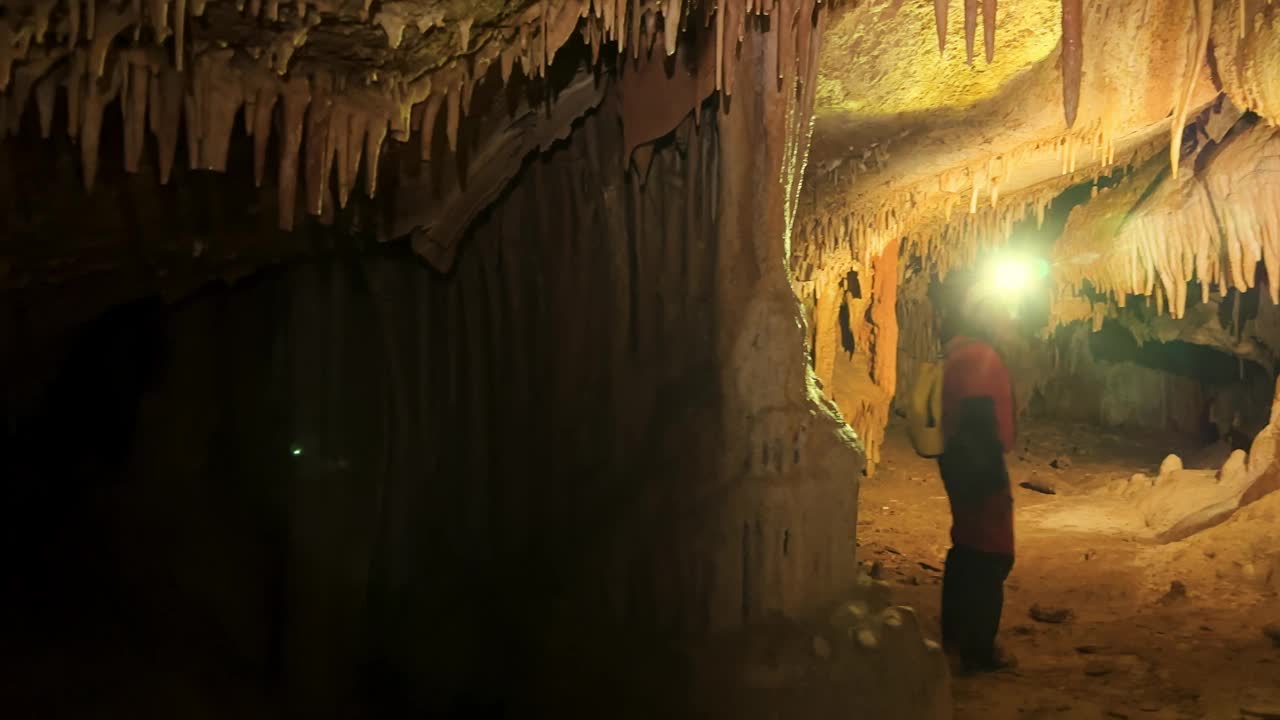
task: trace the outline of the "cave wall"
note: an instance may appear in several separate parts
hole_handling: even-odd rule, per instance
[[[1274,386],[1274,371],[1258,362],[1230,352],[1217,344],[1192,342],[1193,334],[1159,340],[1150,318],[1134,309],[1123,314],[1123,320],[1109,321],[1096,331],[1090,323],[1076,323],[1056,329],[1048,343],[1052,370],[1037,385],[1032,414],[1094,423],[1107,427],[1172,431],[1193,440],[1244,445],[1268,423],[1270,404],[1267,389]]]
[[[114,578],[103,588],[160,651],[108,675],[119,683],[68,699],[69,711],[116,702],[165,673],[204,674],[184,665],[203,650],[231,678],[155,702],[176,715],[204,702],[238,715],[260,693],[305,717],[343,717],[375,700],[387,711],[464,712],[489,704],[649,717],[677,714],[687,689],[680,658],[652,659],[684,638],[747,627],[778,611],[793,616],[817,610],[855,582],[856,484],[862,465],[856,441],[816,390],[804,358],[802,323],[783,260],[807,147],[818,28],[810,6],[790,32],[749,33],[742,45],[733,100],[709,103],[632,159],[625,138],[625,82],[554,147],[527,160],[512,183],[468,230],[446,272],[431,268],[400,243],[377,247],[366,229],[415,198],[384,186],[385,208],[343,210],[300,243],[275,245],[271,202],[215,204],[211,223],[248,250],[216,244],[221,262],[198,266],[187,284],[154,281],[172,272],[162,258],[138,263],[121,239],[151,227],[182,256],[205,241],[160,200],[91,207],[114,227],[66,237],[70,252],[12,264],[31,274],[3,297],[13,345],[59,347],[40,319],[53,316],[41,302],[87,287],[31,268],[60,267],[96,239],[111,279],[102,296],[82,295],[57,326],[71,329],[115,302],[166,293],[181,299],[154,312],[143,331],[164,337],[163,348],[139,347],[136,355],[163,368],[135,406],[126,397],[100,411],[128,447],[108,479],[89,464],[74,467]],[[24,413],[49,401],[35,391],[10,406],[9,447],[55,435],[62,415],[76,412],[73,398],[38,423]],[[53,471],[25,455],[6,490],[44,482]],[[281,266],[238,280],[254,248],[280,253]],[[67,369],[73,386],[112,381],[113,370]],[[62,213],[29,232],[43,238],[77,221]],[[192,288],[225,276],[231,284],[192,297]]]
[[[1038,382],[1031,402],[1033,416],[1047,419],[1086,423],[1113,429],[1168,430],[1194,438],[1204,435],[1207,429],[1207,388],[1199,379],[1140,364],[1131,360],[1113,360],[1096,357],[1090,346],[1091,328],[1080,325],[1062,330],[1046,351],[1054,356],[1052,370]]]
[[[1255,291],[1243,316],[1232,324],[1228,307],[1237,307],[1240,302],[1195,304],[1186,319],[1174,320],[1157,314],[1140,303],[1100,322],[1078,322],[1052,327],[1042,325],[1034,311],[1020,321],[1020,331],[998,338],[996,343],[1011,373],[1018,415],[1029,420],[1085,423],[1105,428],[1166,432],[1189,441],[1243,443],[1266,425],[1269,404],[1266,399],[1274,377],[1262,339],[1251,336],[1267,325],[1272,309]],[[898,350],[899,384],[894,406],[905,413],[912,380],[921,362],[938,357],[941,352],[937,286],[927,273],[907,273],[897,310],[901,336]]]
[[[851,257],[848,248],[842,248],[843,260],[826,265],[814,265],[806,255],[811,239],[802,235],[792,255],[793,286],[802,303],[807,324],[809,359],[823,392],[836,405],[865,448],[867,474],[872,474],[880,460],[880,452],[899,378],[899,243],[893,242],[875,257]]]

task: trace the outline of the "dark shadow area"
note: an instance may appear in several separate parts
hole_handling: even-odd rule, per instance
[[[842,348],[847,354],[851,355],[856,352],[856,344],[850,322],[851,322],[851,317],[847,299],[841,303],[838,312],[838,321]]]
[[[749,597],[753,620],[765,611],[735,565],[710,563],[670,574],[734,502],[739,487],[717,487],[720,435],[716,236],[711,204],[718,148],[713,107],[683,142],[663,142],[654,158],[654,172],[703,180],[690,186],[653,182],[641,193],[619,172],[616,119],[587,118],[571,141],[525,165],[522,177],[477,221],[449,273],[433,271],[403,243],[372,245],[345,226],[313,233],[312,253],[241,277],[218,278],[215,260],[190,259],[192,241],[230,233],[248,247],[262,218],[255,207],[226,205],[137,241],[156,260],[185,254],[184,282],[142,287],[131,257],[100,275],[0,295],[0,394],[6,422],[0,429],[0,556],[9,572],[0,601],[0,713],[11,717],[264,718],[541,717],[676,717],[690,699],[691,670],[680,639],[706,632],[721,591]],[[149,204],[112,207],[98,194],[85,222],[107,234],[163,225],[167,210]],[[22,240],[84,231],[76,214],[43,213]],[[244,192],[242,175],[212,179],[206,191],[224,200]],[[574,195],[607,187],[621,202],[609,206]],[[689,221],[670,225],[654,220],[666,212]],[[177,197],[208,201],[187,184]]]

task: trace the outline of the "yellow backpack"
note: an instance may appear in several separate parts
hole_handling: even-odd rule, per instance
[[[915,451],[923,457],[932,458],[942,456],[945,443],[942,426],[942,409],[943,363],[938,361],[920,363],[914,385],[912,386],[907,413],[910,438]]]

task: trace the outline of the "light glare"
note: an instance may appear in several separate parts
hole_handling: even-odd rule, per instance
[[[991,264],[988,276],[988,281],[993,289],[1001,293],[1012,295],[1020,294],[1033,284],[1036,274],[1036,269],[1031,261],[1025,258],[1013,256],[1004,256],[996,258]]]

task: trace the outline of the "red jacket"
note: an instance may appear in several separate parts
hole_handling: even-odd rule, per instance
[[[958,416],[955,408],[963,398],[990,396],[994,402],[999,438],[1006,453],[1012,451],[1015,441],[1015,423],[1012,390],[1009,374],[1002,360],[993,347],[985,342],[965,337],[957,337],[947,344],[943,383],[943,430],[946,437],[952,436],[956,428],[947,422]]]
[[[1003,450],[1007,452],[1015,446],[1015,421],[1013,397],[1009,374],[999,354],[986,342],[958,336],[947,345],[943,382],[943,433],[949,439],[956,433],[960,402],[966,398],[990,397],[993,402],[997,435]],[[952,544],[986,552],[1012,556],[1014,552],[1012,494],[1007,480],[994,492],[976,503],[951,501],[953,519]],[[956,482],[967,482],[961,468],[962,477],[950,479]]]

